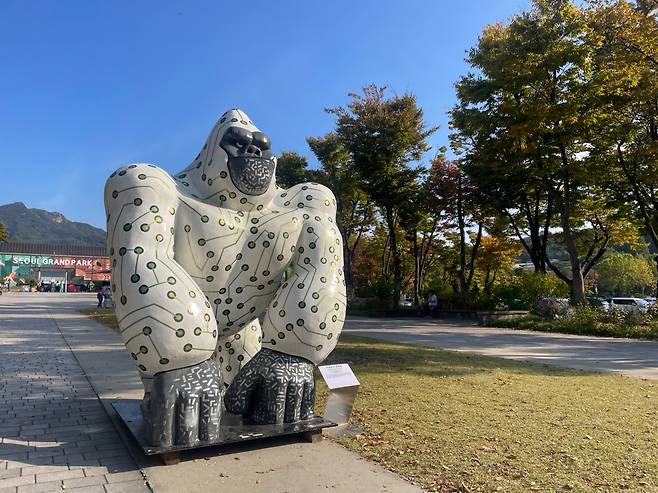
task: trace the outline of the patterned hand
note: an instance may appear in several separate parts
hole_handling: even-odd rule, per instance
[[[144,420],[144,430],[151,445],[156,446],[191,445],[198,441],[209,441],[218,436],[221,411],[221,403],[224,391],[223,378],[214,360],[208,360],[194,366],[158,373],[154,377],[151,389],[145,396],[142,405]]]
[[[259,351],[241,370],[227,391],[225,398],[226,409],[231,413],[244,416],[251,422],[259,424],[282,424],[311,418],[314,414],[315,389],[314,385],[313,364],[306,359],[281,353],[264,348]]]

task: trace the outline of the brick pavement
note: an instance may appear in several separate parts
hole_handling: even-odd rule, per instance
[[[144,477],[115,430],[96,394],[44,305],[7,305],[3,303],[0,332],[0,493],[34,493],[60,491],[83,493],[91,492],[112,493],[134,493],[151,491],[145,482]]]

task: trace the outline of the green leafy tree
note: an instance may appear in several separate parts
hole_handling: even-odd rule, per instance
[[[459,161],[446,159],[445,155],[439,155],[432,161],[427,182],[428,192],[432,198],[434,207],[438,210],[442,210],[447,223],[446,227],[454,231],[454,235],[447,234],[449,238],[453,238],[456,249],[455,275],[453,279],[453,288],[456,293],[465,293],[470,290],[474,279],[475,269],[475,264],[485,224],[484,215],[474,200],[475,187],[463,170]]]
[[[520,270],[505,283],[498,286],[494,289],[494,295],[505,305],[510,308],[521,309],[532,309],[542,298],[561,298],[567,296],[569,292],[567,285],[551,273],[544,273]]]
[[[656,276],[648,257],[644,255],[635,255],[624,253],[618,253],[608,256],[596,267],[597,279],[597,286],[600,294],[619,296],[629,296],[639,294],[643,295],[648,291],[652,290],[656,282]]]
[[[310,174],[308,168],[308,159],[294,151],[283,151],[277,159],[276,178],[277,184],[284,188],[289,188],[297,184],[309,181]]]
[[[330,188],[336,197],[337,203],[337,224],[343,238],[343,251],[345,279],[348,292],[352,293],[354,288],[353,265],[357,249],[365,233],[373,227],[374,213],[370,200],[361,187],[359,182],[355,177],[355,173],[350,155],[339,138],[335,133],[329,133],[322,137],[312,137],[306,138],[309,146],[317,158],[321,166],[320,170],[316,173],[315,179]]]
[[[585,277],[602,258],[611,243],[626,241],[629,230],[623,223],[627,208],[614,199],[598,179],[604,172],[601,161],[592,156],[592,139],[606,115],[604,108],[597,104],[599,86],[594,61],[603,37],[593,30],[583,10],[567,0],[535,0],[531,10],[513,17],[508,25],[498,24],[485,28],[476,48],[469,53],[468,63],[478,71],[461,78],[457,85],[459,102],[453,111],[453,146],[467,159],[469,174],[485,198],[489,197],[494,205],[498,199],[497,192],[502,189],[500,209],[507,212],[537,270],[543,270],[537,255],[544,255],[543,263],[569,286],[571,303],[585,303]],[[546,256],[546,247],[550,231],[555,227],[568,255],[568,269],[564,271]],[[526,242],[515,218],[520,218],[530,230],[530,245]],[[513,193],[511,188],[517,188],[521,193]]]
[[[411,166],[413,162],[420,161],[429,148],[426,140],[436,129],[426,127],[423,117],[423,111],[418,107],[415,96],[407,94],[386,98],[386,88],[368,84],[363,89],[363,95],[350,93],[351,100],[346,107],[338,107],[326,110],[336,117],[336,133],[351,156],[354,168],[363,189],[371,200],[381,209],[388,230],[393,267],[393,305],[397,308],[402,288],[402,260],[397,229],[397,222],[400,208],[418,185],[418,178],[423,168]]]
[[[604,165],[601,169],[609,171],[605,176],[605,185],[616,192],[620,203],[628,203],[631,197],[637,217],[641,220],[654,249],[658,248],[658,76],[658,20],[655,9],[658,5],[655,1],[642,1],[632,2],[620,0],[611,2],[597,2],[590,10],[589,15],[593,28],[603,39],[595,54],[596,78],[598,89],[595,105],[603,109],[602,118],[594,138],[594,154]]]
[[[480,251],[476,261],[476,267],[481,275],[481,280],[483,291],[487,297],[491,295],[496,282],[500,280],[500,276],[511,271],[520,252],[520,246],[518,242],[510,240],[507,236],[492,236],[482,236]]]
[[[425,279],[430,268],[435,264],[438,240],[445,218],[444,210],[438,202],[437,198],[432,192],[430,176],[427,176],[418,188],[412,191],[403,205],[400,209],[400,223],[404,225],[405,238],[410,247],[414,265],[413,272],[413,297],[415,305],[419,305],[425,288]]]

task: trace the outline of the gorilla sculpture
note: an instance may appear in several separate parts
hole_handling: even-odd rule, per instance
[[[293,422],[312,417],[315,396],[313,370],[335,347],[344,319],[346,304],[341,239],[335,222],[336,202],[330,189],[315,183],[299,184],[287,190],[275,186],[276,162],[268,136],[257,128],[242,111],[234,109],[224,113],[213,128],[202,149],[189,166],[173,177],[153,164],[130,164],[113,173],[104,188],[116,315],[124,343],[137,364],[145,387],[142,409],[146,436],[153,446],[189,445],[218,436],[223,399],[227,410],[257,424]]]

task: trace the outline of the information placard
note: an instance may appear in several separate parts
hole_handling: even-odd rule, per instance
[[[348,364],[335,364],[333,365],[318,366],[319,370],[329,389],[333,389],[356,386],[361,385]]]

